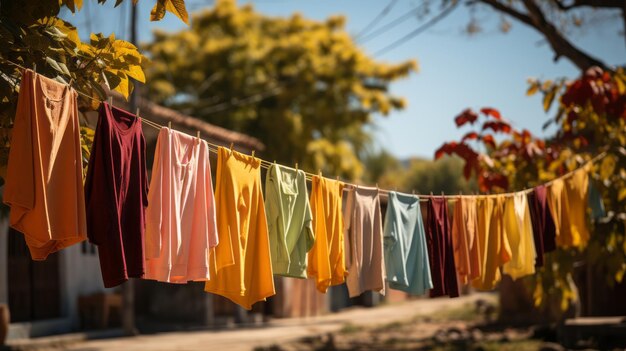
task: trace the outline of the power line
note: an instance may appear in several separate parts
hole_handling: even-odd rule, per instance
[[[391,0],[389,4],[368,24],[360,31],[354,36],[355,40],[366,33],[367,32],[378,24],[389,12],[397,2],[397,0]]]
[[[359,41],[362,44],[370,40],[375,38],[393,28],[411,18],[417,14],[421,9],[427,5],[427,2],[423,2],[421,5],[413,9],[401,16],[393,20],[382,27],[366,36]]]
[[[374,53],[373,56],[376,57],[384,54],[392,50],[410,40],[416,36],[420,34],[434,25],[447,16],[451,11],[455,9],[459,2],[454,1],[450,6],[443,10],[436,16],[432,18],[408,34]]]

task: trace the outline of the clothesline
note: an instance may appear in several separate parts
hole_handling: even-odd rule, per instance
[[[511,192],[499,193],[498,194],[450,195],[435,195],[431,193],[431,195],[417,194],[413,191],[413,195],[418,196],[421,202],[426,202],[432,198],[444,198],[451,202],[453,202],[463,197],[486,198],[491,198],[499,196],[509,197],[518,194],[527,194],[533,191],[534,187]],[[602,152],[575,169],[566,173],[543,184],[544,186],[548,186],[560,179],[566,179],[570,177],[577,171],[585,167],[589,164],[597,162],[606,156],[606,152]],[[155,122],[140,116],[140,110],[138,107],[134,116],[139,120],[149,126],[158,130],[165,127],[172,129],[170,121],[167,126],[161,125]],[[209,151],[217,154],[218,148],[223,146],[212,143],[207,140],[200,137],[200,132],[198,132],[197,138],[206,141],[209,147]],[[270,162],[255,156],[255,151],[253,150],[251,156],[259,160],[262,168],[269,169],[272,164],[276,164],[276,162]],[[85,98],[102,103],[105,101],[86,94],[73,88],[70,81],[67,85]],[[317,175],[309,172],[304,171],[307,181],[312,181],[314,176],[322,176],[321,169]],[[19,64],[1,57],[3,61],[25,70],[29,69]],[[380,193],[385,195],[393,190],[381,189],[376,185]],[[341,181],[346,184],[355,187],[362,186]],[[109,97],[109,104],[113,107],[112,97]],[[295,169],[298,170],[298,163],[295,163]],[[230,150],[233,150],[233,143],[231,143]],[[340,181],[339,176],[335,178]]]

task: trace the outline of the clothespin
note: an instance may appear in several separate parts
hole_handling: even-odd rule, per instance
[[[415,189],[412,189],[412,195],[415,195]]]
[[[198,139],[200,139],[201,135],[201,133],[198,129],[197,131],[197,135],[196,133]]]
[[[296,161],[295,166],[296,173],[298,170],[298,164]]]
[[[114,97],[110,96],[108,98],[108,104],[111,106],[113,106],[113,98]]]
[[[136,112],[136,118],[140,118],[140,109],[141,108],[137,107]]]
[[[251,155],[254,160],[255,157],[255,150],[252,150],[252,151]]]
[[[170,121],[168,121],[168,129],[172,129],[172,122]]]
[[[232,141],[230,144],[230,152],[232,155],[234,144]]]
[[[375,184],[375,185],[377,189],[379,188],[378,183]]]
[[[33,70],[36,74],[37,72],[37,64],[35,63],[33,63]]]

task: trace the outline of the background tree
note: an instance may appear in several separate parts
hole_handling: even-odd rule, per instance
[[[483,117],[468,109],[454,119],[459,127],[480,122],[482,126],[468,133],[459,141],[445,143],[436,153],[435,157],[439,158],[445,154],[453,154],[463,158],[468,174],[476,172],[481,190],[495,192],[519,190],[547,182],[576,168],[603,151],[608,155],[596,166],[591,180],[600,190],[607,213],[605,217],[593,222],[592,236],[585,248],[561,248],[546,256],[546,262],[537,275],[525,278],[537,305],[548,309],[552,315],[559,315],[552,307],[557,305],[563,311],[574,302],[579,302],[579,294],[574,281],[578,271],[585,279],[577,285],[583,288],[586,298],[583,306],[586,314],[605,313],[623,313],[624,307],[608,289],[622,282],[626,271],[626,78],[621,67],[611,74],[598,68],[591,68],[574,81],[531,81],[528,94],[540,92],[544,95],[544,107],[547,111],[555,100],[558,104],[558,113],[548,122],[557,124],[558,129],[554,135],[544,140],[537,138],[525,130],[520,131],[511,126],[494,108],[481,109]],[[502,136],[495,139],[492,133],[498,133]],[[598,296],[598,290],[602,291],[602,296]]]
[[[288,18],[270,17],[257,13],[251,5],[239,7],[231,0],[219,0],[213,9],[195,14],[190,29],[173,34],[155,32],[155,41],[145,47],[153,63],[147,71],[150,82],[148,87],[151,98],[159,103],[221,126],[259,137],[267,147],[265,157],[289,164],[300,162],[300,167],[313,171],[320,169],[327,174],[339,174],[349,179],[359,178],[363,171],[359,158],[370,140],[370,136],[363,126],[371,125],[373,113],[388,114],[391,110],[402,108],[405,104],[403,99],[390,95],[388,88],[390,83],[416,70],[416,63],[412,61],[391,65],[376,62],[357,47],[353,39],[344,31],[344,17],[332,17],[322,22],[309,20],[298,14]]]

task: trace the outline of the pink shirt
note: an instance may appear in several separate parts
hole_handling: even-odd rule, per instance
[[[185,283],[189,281],[209,280],[209,250],[218,244],[215,216],[215,210],[210,168],[208,146],[205,141],[164,127],[160,131],[158,138],[148,197],[148,206],[146,210],[146,234],[145,243],[146,269],[144,278],[173,283]]]

